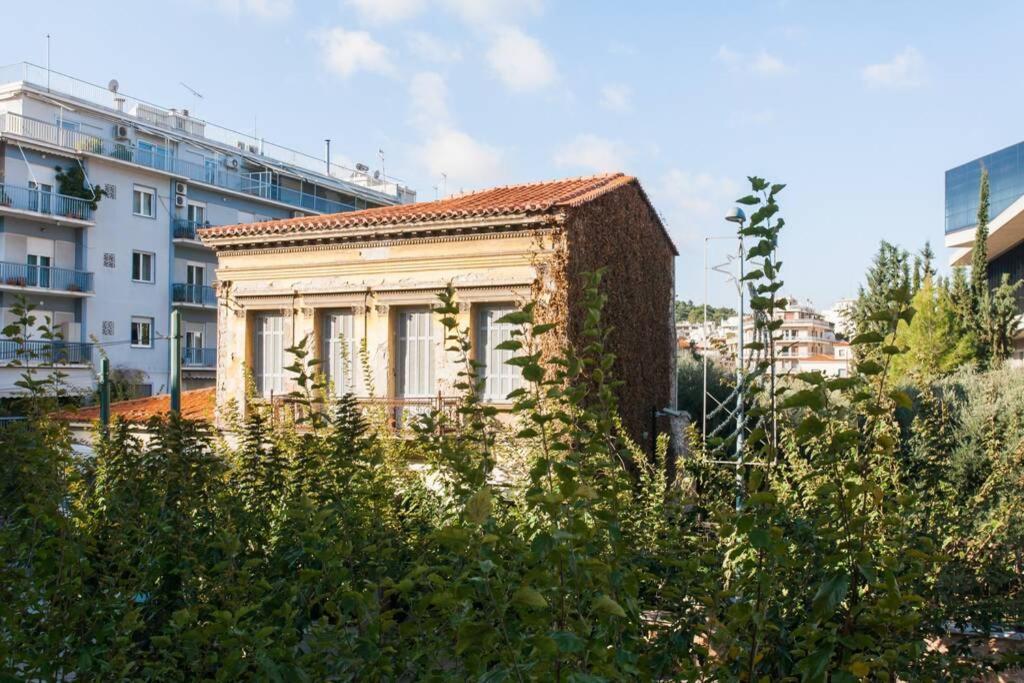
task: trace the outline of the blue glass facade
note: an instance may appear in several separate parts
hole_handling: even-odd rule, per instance
[[[982,167],[988,169],[990,186],[990,206],[989,219],[993,218],[1024,194],[1024,141],[992,153],[947,171],[945,175],[945,234],[976,226],[980,180]]]

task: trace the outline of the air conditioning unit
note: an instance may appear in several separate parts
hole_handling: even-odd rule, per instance
[[[113,138],[121,140],[125,140],[129,139],[130,135],[129,133],[130,131],[128,126],[124,124],[115,124],[113,128]]]
[[[225,157],[225,166],[230,169],[235,170],[239,169],[239,160],[234,157]]]
[[[188,191],[188,187],[186,183],[181,181],[175,181],[175,190],[176,194],[181,195],[187,195]]]
[[[187,196],[180,194],[175,195],[175,207],[180,208],[185,208],[187,205]]]
[[[260,153],[259,146],[253,144],[249,144],[248,147],[248,152],[252,153],[253,154],[258,154]]]
[[[298,210],[293,210],[291,214],[292,218],[301,218],[307,215],[303,212]]]

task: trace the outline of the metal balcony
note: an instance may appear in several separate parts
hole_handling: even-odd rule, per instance
[[[211,227],[209,222],[202,223],[182,218],[175,218],[173,222],[173,239],[182,239],[196,241],[200,241],[196,230],[207,227]]]
[[[183,355],[182,362],[184,367],[191,368],[206,368],[211,369],[216,368],[216,348],[210,347],[206,348],[194,347],[188,347],[183,349]]]
[[[46,266],[32,265],[21,263],[0,262],[0,286],[43,289],[58,293],[84,294],[93,292],[93,274],[89,272]]]
[[[179,283],[174,283],[172,289],[172,299],[173,303],[206,307],[216,307],[217,303],[215,287],[210,286]]]
[[[91,202],[84,199],[60,194],[55,192],[0,183],[0,207],[9,208],[48,216],[68,218],[85,221],[93,221],[93,210],[91,206]]]
[[[57,340],[26,340],[20,341],[9,339],[0,339],[0,363],[7,364],[17,361],[19,365],[89,365],[92,361],[92,344]]]
[[[355,205],[324,198],[271,183],[268,171],[244,172],[228,169],[221,162],[211,159],[204,164],[178,158],[166,150],[158,149],[153,150],[136,147],[129,142],[110,141],[76,131],[66,129],[12,112],[0,113],[0,132],[32,139],[72,151],[100,155],[162,171],[174,176],[320,213],[336,213],[356,210]]]

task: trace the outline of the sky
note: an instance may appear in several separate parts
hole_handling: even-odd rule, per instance
[[[702,301],[704,236],[731,234],[722,216],[747,189],[749,174],[788,184],[779,201],[787,224],[780,242],[786,293],[823,308],[854,294],[881,239],[916,251],[929,239],[944,267],[948,255],[943,246],[943,171],[1024,138],[1022,68],[1018,29],[1024,19],[1024,3],[752,1],[725,2],[562,0],[201,0],[115,2],[50,0],[44,12],[32,3],[11,3],[3,9],[8,30],[0,46],[0,63],[28,61],[45,66],[49,33],[51,68],[98,84],[117,78],[124,93],[164,105],[189,108],[202,118],[320,156],[329,137],[334,161],[380,166],[417,190],[420,198],[511,183],[622,171],[639,177],[677,244],[677,296]],[[736,290],[713,274],[710,303],[731,303]],[[723,261],[727,241],[712,241],[711,264]],[[203,94],[198,100],[181,83]]]

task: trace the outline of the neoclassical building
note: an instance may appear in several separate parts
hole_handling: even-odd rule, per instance
[[[512,330],[500,317],[526,301],[537,300],[541,318],[559,324],[549,343],[576,343],[583,324],[579,303],[585,272],[605,268],[606,319],[613,328],[610,339],[618,376],[624,381],[620,398],[623,417],[633,437],[647,443],[654,411],[674,406],[675,354],[673,315],[675,246],[637,179],[620,174],[606,175],[494,188],[435,201],[319,216],[208,228],[201,231],[202,241],[217,253],[218,341],[217,404],[246,405],[245,369],[251,370],[258,395],[271,400],[294,389],[286,349],[310,336],[336,391],[388,400],[399,420],[403,406],[421,406],[453,396],[459,368],[445,348],[439,317],[432,310],[438,293],[451,281],[457,291],[461,326],[470,329],[475,358],[483,364],[484,399],[501,405],[521,381],[517,368],[505,363],[510,353],[496,348]],[[367,363],[360,363],[360,350],[365,339]]]

